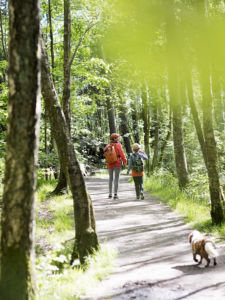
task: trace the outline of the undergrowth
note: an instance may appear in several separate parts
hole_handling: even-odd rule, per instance
[[[99,250],[86,259],[85,267],[80,265],[79,260],[75,260],[72,266],[70,266],[71,256],[73,250],[75,233],[74,229],[73,202],[71,195],[69,194],[58,196],[51,196],[50,192],[54,189],[55,182],[45,182],[45,180],[38,181],[38,187],[36,195],[37,202],[36,215],[37,215],[36,222],[36,270],[38,299],[50,300],[51,299],[78,299],[112,271],[114,259],[116,255],[116,250],[108,247],[105,245],[100,246]]]
[[[184,216],[184,221],[189,224],[194,228],[201,231],[214,234],[221,238],[225,236],[225,224],[221,226],[212,225],[210,213],[211,206],[210,203],[210,198],[208,188],[208,181],[205,174],[192,174],[190,183],[185,190],[181,191],[178,186],[177,179],[170,173],[164,170],[159,170],[149,177],[145,177],[144,186],[145,184],[145,190],[158,197],[164,201],[181,215]]]

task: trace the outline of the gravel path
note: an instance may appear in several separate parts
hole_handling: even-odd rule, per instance
[[[103,281],[83,299],[122,299],[146,299],[157,300],[194,299],[198,300],[205,299],[216,300],[225,299],[225,246],[221,244],[217,245],[220,255],[218,259],[218,265],[215,267],[211,264],[209,268],[204,268],[205,261],[203,261],[203,266],[199,266],[194,263],[188,242],[188,235],[192,229],[183,222],[183,218],[179,216],[157,198],[152,196],[145,192],[145,200],[136,201],[135,196],[134,185],[128,182],[128,176],[122,174],[119,190],[119,200],[111,200],[107,199],[108,193],[108,178],[90,178],[86,181],[88,190],[91,195],[95,209],[97,230],[100,242],[107,243],[117,248],[119,252],[116,262],[116,266],[114,272]]]

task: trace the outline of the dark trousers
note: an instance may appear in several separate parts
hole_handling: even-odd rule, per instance
[[[136,176],[138,177],[133,177],[133,178],[135,185],[136,194],[137,198],[139,198],[141,193],[143,193],[143,176]]]

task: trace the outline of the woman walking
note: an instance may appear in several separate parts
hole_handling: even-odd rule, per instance
[[[116,133],[112,133],[110,137],[110,143],[105,147],[104,152],[105,150],[106,152],[109,147],[114,147],[116,154],[116,159],[115,161],[111,163],[107,163],[109,175],[109,194],[108,198],[112,198],[112,192],[113,190],[114,192],[114,198],[113,196],[114,199],[118,199],[118,192],[119,178],[122,165],[122,161],[123,162],[125,166],[127,164],[127,160],[124,153],[122,146],[120,142],[120,135]],[[113,182],[114,184],[114,190],[113,189]]]

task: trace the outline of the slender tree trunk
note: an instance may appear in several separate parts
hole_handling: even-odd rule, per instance
[[[205,142],[201,124],[198,113],[195,103],[193,95],[193,90],[191,76],[190,72],[187,69],[186,72],[186,78],[188,97],[191,110],[191,114],[192,114],[195,127],[199,142],[206,168],[207,168],[207,158],[205,146]]]
[[[64,86],[62,100],[63,110],[67,123],[69,131],[70,133],[71,129],[71,77],[70,54],[70,50],[71,28],[70,5],[70,0],[64,0],[64,62],[63,66],[64,72]],[[67,192],[67,180],[65,174],[63,174],[63,167],[60,161],[60,174],[57,186],[53,192],[53,194],[62,194],[66,192]]]
[[[182,110],[179,90],[180,88],[178,74],[175,70],[172,75],[171,69],[168,76],[169,78],[169,90],[171,107],[172,111],[173,137],[174,151],[176,167],[177,174],[179,187],[183,190],[189,181],[188,177],[188,173],[184,145],[183,133],[183,129]]]
[[[181,67],[183,63],[183,49],[181,44],[181,40],[176,40],[177,36],[180,36],[181,34],[175,20],[176,20],[176,16],[174,14],[174,1],[168,2],[169,7],[169,11],[168,20],[166,28],[167,42],[167,49],[169,57],[168,60],[168,83],[170,102],[172,114],[173,134],[174,153],[175,159],[177,178],[178,176],[178,182],[180,189],[184,189],[188,182],[189,182],[188,173],[185,150],[184,146],[183,129],[183,125],[182,102],[181,95],[184,95],[183,91],[181,90],[182,86],[180,65]]]
[[[0,8],[0,21],[1,37],[1,41],[3,53],[4,59],[5,60],[7,59],[7,55],[5,43],[4,34],[3,28],[2,15],[2,11]]]
[[[127,117],[126,112],[127,114],[127,109],[124,104],[123,101],[123,100],[120,96],[120,107],[119,111],[120,123],[120,130],[121,134],[123,137],[125,147],[127,155],[128,153],[128,155],[133,152],[132,151],[130,140],[129,129]]]
[[[148,175],[150,171],[150,154],[149,135],[150,130],[149,125],[149,115],[148,98],[148,94],[146,85],[143,85],[142,90],[142,113],[144,125],[144,144],[145,152],[147,155],[149,159],[146,162],[145,169],[146,167],[147,173]]]
[[[22,6],[19,1],[11,0],[9,3],[10,38],[9,49],[9,100],[8,113],[9,111],[5,172],[2,215],[1,256],[1,278],[0,291],[1,299],[14,300],[35,299],[35,289],[33,273],[34,253],[34,226],[35,222],[34,213],[34,197],[36,182],[37,148],[40,110],[39,83],[40,60],[39,37],[39,1],[33,0],[24,0]]]
[[[3,60],[7,60],[7,55],[5,43],[4,34],[3,26],[2,15],[2,11],[0,8],[0,21],[1,37],[1,41],[3,53]],[[5,71],[6,70],[2,69],[3,78],[3,82],[7,81],[6,80],[6,76]]]
[[[76,239],[80,261],[84,263],[86,256],[94,250],[98,248],[98,241],[95,229],[95,222],[94,213],[90,197],[87,192],[82,172],[74,150],[73,144],[71,140],[70,134],[64,114],[60,106],[57,94],[55,90],[49,67],[47,54],[42,40],[42,92],[49,114],[50,120],[58,150],[61,163],[62,163],[64,173],[68,175],[71,190],[73,197],[74,206],[75,226]]]
[[[131,113],[132,123],[133,131],[133,135],[135,143],[140,143],[139,131],[138,126],[138,121],[137,112],[136,101],[132,99],[131,104],[131,108],[132,112]]]
[[[209,187],[211,202],[211,211],[212,223],[219,225],[225,220],[224,211],[224,207],[221,194],[219,177],[217,152],[216,143],[214,135],[212,116],[212,98],[210,84],[210,79],[209,72],[205,66],[201,71],[201,85],[203,100],[203,128],[205,144],[205,148],[207,159],[207,167],[209,182]]]
[[[158,108],[157,103],[154,103],[153,108],[153,120],[152,124],[154,128],[154,152],[152,161],[151,170],[153,171],[154,169],[157,165],[159,153],[159,127],[158,112]]]
[[[171,135],[172,120],[170,119],[172,119],[171,116],[171,109],[169,112],[169,120],[168,129],[166,137],[163,142],[162,146],[160,150],[160,155],[158,163],[159,166],[161,166],[163,160],[164,152],[166,148],[168,142]]]
[[[212,73],[212,82],[213,100],[214,116],[216,128],[218,130],[221,132],[223,132],[224,128],[224,115],[223,117],[224,111],[224,107],[222,99],[222,92],[220,78],[216,72],[215,69]]]
[[[115,113],[113,103],[110,95],[111,93],[110,91],[108,97],[107,95],[107,100],[106,102],[107,106],[107,110],[109,126],[110,134],[115,133],[117,132],[116,127]]]
[[[54,39],[52,25],[52,15],[51,4],[51,0],[48,0],[48,13],[49,23],[50,37],[50,41],[51,57],[51,63],[52,71],[53,71],[55,67],[54,56]]]

